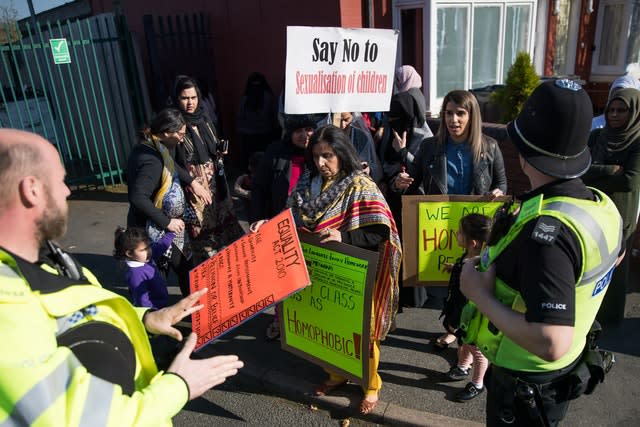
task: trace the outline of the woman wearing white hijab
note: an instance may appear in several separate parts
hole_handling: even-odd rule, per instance
[[[611,101],[614,91],[623,88],[632,88],[640,90],[640,63],[630,63],[626,69],[626,74],[614,80],[610,88],[607,103]],[[591,130],[605,127],[606,122],[604,113],[595,117],[593,117]]]

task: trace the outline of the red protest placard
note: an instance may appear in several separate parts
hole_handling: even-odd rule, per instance
[[[290,208],[266,223],[255,233],[247,234],[192,270],[190,274],[191,293],[206,287],[210,290],[199,300],[205,307],[192,315],[192,328],[198,337],[196,350],[249,319],[268,307],[310,284],[310,280]]]

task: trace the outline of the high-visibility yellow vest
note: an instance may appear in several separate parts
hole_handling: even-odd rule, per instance
[[[14,259],[4,251],[0,250],[0,340],[2,347],[0,354],[0,427],[19,425],[48,426],[152,426],[171,425],[171,418],[180,411],[188,399],[188,391],[185,382],[175,375],[158,372],[141,318],[146,309],[136,309],[124,298],[93,283],[80,283],[52,293],[33,291],[20,272]],[[95,311],[77,322],[101,321],[115,326],[129,338],[135,351],[136,362],[135,379],[135,392],[130,396],[123,394],[120,386],[108,382],[88,373],[68,347],[58,346],[56,338],[65,320],[89,306],[95,306]]]
[[[611,278],[617,257],[621,248],[622,232],[622,221],[619,213],[612,201],[602,192],[592,189],[597,195],[598,201],[581,200],[567,197],[555,197],[544,200],[542,194],[523,203],[515,223],[504,237],[496,245],[486,248],[481,258],[480,270],[485,270],[511,243],[518,235],[526,223],[541,216],[550,216],[556,218],[576,234],[582,252],[582,267],[575,289],[575,320],[573,338],[569,351],[555,362],[547,361],[527,351],[490,325],[489,319],[477,310],[472,303],[468,304],[463,311],[461,327],[466,333],[465,342],[476,344],[492,364],[515,371],[540,372],[556,370],[564,367],[575,361],[584,348],[588,332],[598,311]],[[503,304],[520,313],[525,313],[527,308],[522,295],[496,276],[495,296]]]

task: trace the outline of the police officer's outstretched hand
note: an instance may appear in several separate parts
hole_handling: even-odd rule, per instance
[[[143,319],[146,330],[152,334],[169,336],[179,341],[183,339],[181,332],[173,326],[187,316],[203,308],[204,304],[195,305],[200,298],[208,292],[208,288],[204,288],[184,298],[174,305],[155,311],[147,311]]]
[[[188,387],[189,391],[189,400],[194,399],[200,396],[211,388],[223,383],[227,378],[236,374],[240,368],[244,366],[243,362],[235,355],[216,356],[211,358],[194,360],[189,357],[194,349],[197,341],[197,337],[195,333],[191,333],[186,340],[183,348],[173,361],[166,372],[174,373],[178,375],[184,380]]]

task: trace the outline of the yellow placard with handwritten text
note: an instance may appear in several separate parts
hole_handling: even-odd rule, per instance
[[[467,214],[474,213],[482,214],[492,218],[496,210],[501,206],[503,202],[477,201],[432,201],[418,203],[418,237],[417,241],[418,257],[418,281],[423,282],[448,282],[450,274],[443,270],[445,263],[453,263],[463,254],[463,249],[457,244],[456,233],[459,227],[460,219]]]

